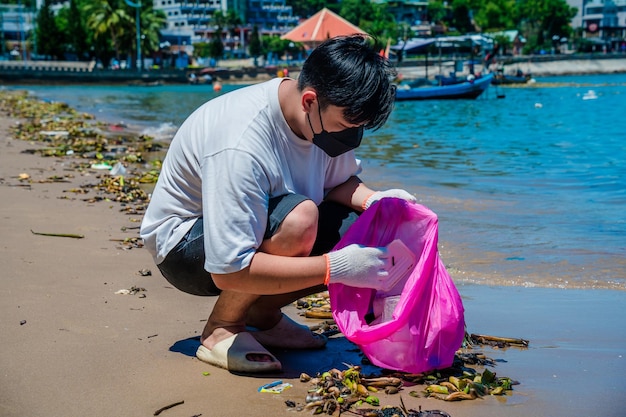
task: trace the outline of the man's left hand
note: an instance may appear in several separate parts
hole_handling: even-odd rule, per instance
[[[365,209],[369,208],[373,204],[383,198],[391,197],[395,198],[399,198],[413,203],[417,201],[416,197],[408,192],[402,189],[390,189],[385,191],[379,191],[375,192],[364,201],[363,208]]]

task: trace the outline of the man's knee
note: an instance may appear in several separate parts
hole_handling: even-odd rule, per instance
[[[310,250],[314,244],[317,234],[319,212],[315,203],[311,200],[305,200],[296,206],[285,218],[279,229],[279,233],[294,240]]]

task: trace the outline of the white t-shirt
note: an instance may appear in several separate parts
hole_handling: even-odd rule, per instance
[[[303,194],[319,205],[328,191],[360,172],[360,163],[352,151],[332,159],[315,145],[296,136],[289,127],[280,108],[278,93],[281,77],[266,82],[239,89],[209,101],[193,112],[181,126],[172,141],[163,163],[160,175],[144,217],[140,233],[147,249],[151,252],[157,264],[161,263],[170,251],[184,236],[199,217],[203,217],[206,255],[205,270],[214,273],[228,273],[240,271],[249,265],[254,254],[262,242],[267,224],[269,198],[291,193]]]

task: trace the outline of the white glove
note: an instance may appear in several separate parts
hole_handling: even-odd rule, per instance
[[[387,281],[391,264],[387,248],[371,247],[367,247],[356,244],[353,244],[335,251],[326,254],[328,267],[325,283],[339,283],[353,287],[364,288],[381,289]]]
[[[407,201],[415,203],[417,201],[416,197],[406,191],[402,189],[390,189],[385,191],[379,191],[375,192],[370,196],[368,197],[363,206],[364,210],[368,208],[374,203],[379,200],[383,198],[391,197],[403,199]]]

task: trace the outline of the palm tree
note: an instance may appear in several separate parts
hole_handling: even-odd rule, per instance
[[[143,7],[140,18],[142,41],[141,46],[143,51],[147,54],[159,50],[159,32],[167,25],[167,17],[162,10],[155,10],[153,7],[153,2],[145,2],[148,3],[147,7]]]
[[[126,31],[129,22],[134,22],[126,11],[126,8],[122,7],[119,0],[95,0],[84,5],[84,11],[87,16],[87,27],[93,31],[95,40],[109,39],[115,52],[115,56],[119,61],[120,52],[121,38]]]
[[[154,9],[151,1],[142,0],[141,4],[139,20],[140,26],[140,48],[143,57],[158,49],[159,39],[159,32],[166,24],[167,18],[163,11]],[[124,29],[119,40],[120,45],[125,46],[122,51],[131,54],[137,58],[137,48],[136,35],[137,27],[136,23],[137,10],[127,2],[123,2],[123,6],[130,19],[124,23]],[[141,62],[138,58],[134,62]]]

